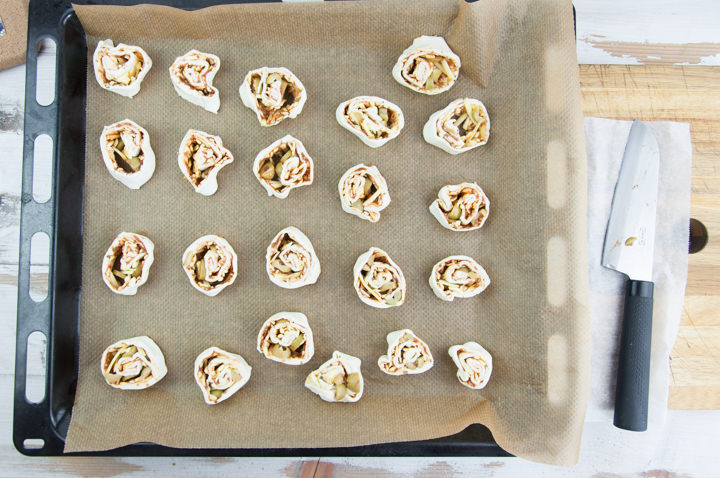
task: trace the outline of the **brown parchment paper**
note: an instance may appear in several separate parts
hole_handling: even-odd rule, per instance
[[[145,48],[154,64],[134,100],[102,90],[88,70],[85,207],[79,380],[65,451],[100,450],[145,440],[175,447],[329,447],[424,439],[453,434],[476,422],[487,424],[499,444],[519,457],[565,465],[576,462],[587,399],[588,363],[587,270],[585,236],[585,159],[571,5],[567,0],[463,3],[457,0],[380,1],[217,6],[189,13],[161,6],[75,6],[87,34],[89,59],[99,39],[109,38]],[[460,78],[451,91],[435,96],[420,95],[394,82],[390,71],[400,53],[421,34],[446,35],[463,60]],[[304,82],[309,98],[300,116],[270,128],[260,127],[254,114],[242,105],[237,90],[247,70],[263,66],[286,66]],[[154,177],[138,191],[130,190],[107,174],[97,145],[102,126],[128,117],[148,129],[158,162]],[[152,337],[163,350],[170,371],[160,383],[146,391],[128,392],[108,388],[99,371],[102,350],[116,340],[143,334]],[[454,157],[424,142],[421,131],[427,117],[457,97],[477,97],[487,105],[492,125],[488,145]],[[314,185],[293,190],[286,200],[268,197],[250,170],[256,152],[287,133],[301,139],[316,162]],[[198,236],[212,232],[226,237],[240,256],[238,281],[212,299],[193,290],[181,268],[181,252]],[[146,233],[157,245],[148,283],[133,297],[116,296],[101,282],[101,258],[116,234],[123,230]],[[280,229],[293,224],[309,236],[323,269],[316,285],[284,291],[270,282],[264,270],[265,248]],[[379,149],[370,149],[336,123],[334,113],[339,102],[361,94],[379,95],[401,106],[407,123],[400,136]],[[384,248],[403,270],[409,284],[405,305],[382,311],[359,301],[352,285],[352,264],[372,245]],[[315,335],[315,356],[306,366],[285,366],[268,360],[255,350],[258,328],[271,314],[284,310],[305,312]],[[196,194],[177,168],[178,145],[188,127],[220,135],[236,159],[219,174],[219,191],[209,198]],[[218,406],[206,406],[191,374],[195,355],[212,344],[240,354],[254,367],[248,385]],[[218,115],[211,114],[177,97],[167,71],[174,58],[193,48],[220,55],[222,65],[215,79],[223,101]],[[476,180],[491,198],[491,211],[486,225],[479,231],[458,234],[442,228],[426,209],[444,184]],[[341,211],[336,182],[347,168],[360,162],[376,164],[389,183],[392,202],[375,225]],[[366,384],[363,398],[356,404],[329,404],[303,387],[305,375],[329,358],[334,349],[360,357]],[[447,303],[436,298],[426,282],[434,263],[451,254],[469,254],[485,266],[493,282],[481,296]],[[407,326],[429,344],[437,362],[429,372],[415,376],[393,377],[381,373],[376,361],[386,350],[385,334]],[[480,392],[465,388],[457,381],[448,346],[475,339],[492,353],[495,367],[489,385]]]

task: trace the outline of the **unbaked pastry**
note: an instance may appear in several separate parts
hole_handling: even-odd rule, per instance
[[[215,235],[205,235],[195,240],[184,252],[182,262],[183,268],[192,286],[199,291],[208,296],[215,296],[226,287],[232,284],[236,280],[238,266],[236,253],[230,244],[222,237]]]
[[[227,399],[244,386],[250,378],[252,367],[239,355],[231,353],[217,347],[211,347],[198,354],[194,364],[194,377],[202,392],[205,402],[209,405],[215,405]]]
[[[287,197],[291,189],[312,184],[314,176],[314,163],[301,141],[290,135],[286,135],[258,153],[253,164],[253,172],[260,183],[266,190],[269,196],[274,196],[282,199]]]
[[[382,98],[373,96],[358,96],[340,104],[336,111],[336,120],[343,127],[355,135],[368,146],[378,148],[390,140],[398,136],[404,125],[404,117],[400,107]]]
[[[386,308],[400,306],[404,303],[406,295],[406,282],[401,269],[389,256],[384,250],[372,246],[367,252],[359,256],[353,268],[354,286],[359,297],[364,303],[377,308]]]
[[[262,67],[248,72],[239,89],[239,94],[244,105],[255,112],[259,122],[263,126],[272,126],[277,124],[285,118],[295,118],[300,114],[307,99],[307,93],[302,83],[290,70],[283,68]]]
[[[128,45],[121,43],[115,46],[112,40],[106,39],[98,43],[93,55],[93,64],[96,80],[102,88],[127,97],[134,97],[140,90],[142,81],[152,67],[151,57],[139,46]]]
[[[102,276],[105,283],[114,293],[122,295],[135,295],[139,287],[147,282],[151,266],[154,260],[154,243],[147,237],[139,234],[128,232],[121,232],[114,240],[103,257],[102,266]]]
[[[218,190],[217,176],[220,170],[235,159],[228,149],[224,148],[221,138],[198,130],[189,129],[182,141],[178,153],[178,166],[197,193],[207,196],[214,194]]]
[[[266,251],[266,270],[269,278],[274,284],[287,289],[293,289],[315,283],[321,271],[320,263],[313,247],[308,237],[297,228],[290,226],[280,231],[271,242]]]
[[[112,387],[120,389],[133,390],[145,389],[157,383],[166,375],[167,369],[163,354],[155,342],[147,336],[139,336],[116,342],[105,349],[101,358],[101,371],[107,383]]]
[[[458,77],[461,64],[460,58],[450,49],[443,37],[437,36],[419,36],[400,56],[392,71],[393,76],[400,84],[418,92],[430,95],[434,95],[446,91],[452,87]]]
[[[131,189],[138,189],[151,178],[155,170],[155,155],[151,146],[148,132],[136,123],[128,119],[126,119],[104,127],[100,137],[100,147],[104,163],[111,176]]]
[[[333,402],[357,402],[363,394],[364,382],[361,370],[361,359],[336,351],[334,351],[331,359],[324,363],[320,367],[309,374],[305,381],[305,386],[314,393],[320,396],[324,401]]]
[[[258,335],[257,350],[263,354],[268,359],[290,365],[300,365],[308,362],[314,356],[314,347],[312,331],[304,314],[297,312],[278,312],[265,321]]]
[[[460,382],[467,387],[474,389],[481,389],[485,387],[489,380],[492,372],[492,358],[489,352],[476,342],[468,342],[462,345],[455,345],[449,348],[448,352],[453,361],[458,368],[457,377]]]
[[[434,360],[427,344],[420,339],[409,329],[402,329],[388,334],[386,338],[388,345],[387,354],[379,357],[378,361],[378,365],[383,372],[390,375],[396,375],[417,374],[422,373],[430,369],[434,365]]]
[[[490,120],[486,108],[480,100],[468,98],[455,100],[443,109],[432,114],[424,126],[423,131],[423,137],[429,143],[451,154],[457,154],[471,150],[488,142],[490,130]]]
[[[470,257],[462,255],[454,255],[445,258],[434,265],[429,280],[430,287],[438,298],[447,301],[453,301],[455,297],[468,298],[480,294],[489,286],[490,280],[484,268]]]
[[[438,199],[434,200],[429,209],[431,213],[443,227],[455,231],[469,231],[481,228],[489,215],[490,201],[478,184],[474,183],[462,183],[453,185],[447,185],[441,188],[438,194]]]
[[[220,60],[218,56],[193,49],[176,59],[169,69],[170,78],[176,91],[180,97],[213,113],[217,113],[220,106],[219,90],[213,86],[213,80],[220,67]]]
[[[380,212],[390,204],[391,200],[385,179],[376,167],[359,164],[352,167],[345,172],[338,183],[338,189],[341,201],[341,205],[344,211],[374,223],[380,219]]]

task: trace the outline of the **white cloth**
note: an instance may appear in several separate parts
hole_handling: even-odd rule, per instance
[[[651,360],[649,410],[649,428],[664,424],[667,411],[669,376],[669,357],[678,332],[687,281],[691,170],[692,151],[689,124],[670,122],[646,122],[657,138],[660,151],[660,160],[656,235],[653,280],[655,284]],[[601,266],[602,249],[613,193],[632,122],[595,118],[585,118],[585,127],[588,168],[588,250],[592,338],[590,398],[586,421],[603,421],[612,423],[617,362],[619,347],[626,276]]]

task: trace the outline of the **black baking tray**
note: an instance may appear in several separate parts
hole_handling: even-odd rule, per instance
[[[19,452],[33,456],[62,456],[71,416],[77,381],[81,283],[81,261],[76,258],[82,247],[84,194],[85,126],[87,48],[82,27],[68,0],[31,0],[29,5],[22,188],[13,429],[13,442]],[[148,443],[139,443],[108,451],[71,454],[102,456],[511,456],[496,444],[487,428],[476,424],[453,436],[429,440],[353,447],[250,449],[179,449]],[[41,331],[47,338],[45,396],[39,403],[30,403],[26,398],[26,361],[28,337],[34,331]],[[31,237],[38,232],[45,232],[50,239],[48,295],[42,302],[34,302],[29,295]],[[40,204],[33,199],[33,162],[35,137],[45,133],[53,138],[52,187],[50,200]],[[35,101],[38,43],[49,38],[57,44],[55,99],[49,106],[41,106]],[[226,1],[150,0],[141,3],[153,3],[188,9],[232,2]],[[110,2],[76,1],[82,4],[111,3],[117,5],[134,5],[142,2],[135,0],[115,0]],[[26,440],[43,440],[42,446],[26,447]]]

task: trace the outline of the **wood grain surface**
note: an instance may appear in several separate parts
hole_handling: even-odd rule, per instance
[[[691,216],[703,222],[708,230],[709,242],[703,250],[689,257],[688,281],[683,315],[677,340],[670,359],[671,379],[669,407],[676,409],[720,409],[720,320],[720,243],[714,235],[720,233],[720,68],[692,66],[636,66],[580,65],[584,115],[627,120],[631,119],[680,121],[690,123],[693,153]]]

